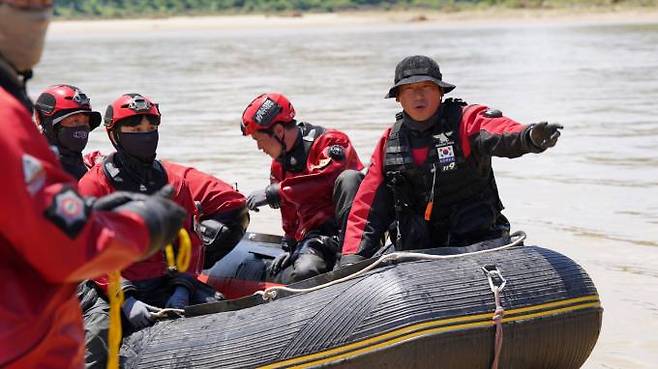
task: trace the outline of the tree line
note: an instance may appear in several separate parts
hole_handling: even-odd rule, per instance
[[[531,8],[577,6],[585,4],[607,6],[621,4],[628,4],[640,6],[655,6],[658,0],[87,0],[83,1],[75,0],[56,0],[55,15],[59,17],[132,17],[149,16],[190,15],[228,13],[274,13],[314,11],[319,12],[328,12],[365,9],[389,10],[394,9],[415,9],[419,8],[453,10],[481,7],[497,6],[515,8]]]

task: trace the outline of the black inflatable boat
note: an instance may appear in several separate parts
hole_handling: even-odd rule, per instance
[[[218,303],[192,306],[186,309],[186,317],[157,323],[124,339],[121,354],[124,368],[412,368],[491,368],[493,363],[499,368],[567,369],[580,367],[588,357],[596,342],[601,327],[602,309],[596,289],[586,272],[572,260],[556,252],[537,246],[507,245],[484,243],[462,248],[443,248],[423,250],[417,254],[385,257],[393,260],[381,262],[370,260],[288,286],[271,288],[266,293]],[[278,253],[276,237],[249,234],[233,254],[208,271],[207,280],[219,286],[233,286],[236,296],[254,288],[272,286],[263,278],[265,264]],[[250,287],[239,289],[241,283]]]

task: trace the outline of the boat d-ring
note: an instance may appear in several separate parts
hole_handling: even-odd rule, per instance
[[[502,275],[497,266],[493,264],[482,266],[482,269],[487,277],[490,288],[494,295],[495,309],[492,319],[496,327],[494,345],[494,358],[491,365],[491,369],[497,369],[499,364],[500,354],[502,348],[503,334],[502,320],[505,312],[501,302],[500,295],[506,284],[507,280]]]

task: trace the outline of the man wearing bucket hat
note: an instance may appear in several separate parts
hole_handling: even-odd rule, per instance
[[[83,333],[80,306],[74,294],[76,282],[126,266],[157,251],[173,239],[182,223],[186,213],[171,201],[160,196],[135,198],[133,194],[121,193],[96,200],[80,196],[74,179],[66,173],[31,120],[32,104],[25,91],[25,82],[31,75],[31,69],[39,61],[52,7],[52,0],[0,0],[0,133],[0,172],[4,173],[0,191],[0,281],[0,367],[4,369],[43,368],[81,368],[83,364],[82,349]]]
[[[443,80],[439,65],[427,56],[416,55],[405,58],[396,66],[394,84],[384,98],[395,98],[404,110],[397,114],[395,124],[384,133],[373,153],[368,172],[358,191],[348,218],[342,250],[341,266],[350,264],[371,256],[380,248],[382,236],[392,221],[398,221],[397,238],[394,242],[398,250],[418,249],[442,246],[465,246],[476,242],[509,236],[509,221],[501,213],[503,206],[499,198],[491,163],[492,156],[514,158],[530,152],[539,153],[556,144],[562,126],[545,122],[523,125],[502,115],[501,111],[480,105],[469,105],[458,99],[442,99],[456,87]]]

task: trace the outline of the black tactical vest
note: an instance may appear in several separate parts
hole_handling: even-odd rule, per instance
[[[298,137],[298,141],[290,152],[285,154],[281,161],[284,171],[295,172],[297,173],[303,171],[306,167],[307,160],[310,149],[317,138],[323,134],[326,130],[320,126],[316,126],[306,122],[299,122],[296,126],[300,129],[300,133]]]
[[[392,190],[399,226],[399,249],[410,249],[454,245],[461,236],[489,230],[494,226],[502,208],[492,170],[490,156],[478,157],[473,153],[466,159],[461,144],[460,127],[464,102],[454,99],[448,99],[441,104],[437,121],[432,129],[424,134],[431,135],[427,159],[421,166],[416,165],[412,156],[411,131],[404,123],[404,118],[401,113],[396,116],[397,120],[390,133],[385,149],[384,163],[385,183]],[[434,200],[429,220],[425,219],[429,200]]]
[[[166,171],[162,165],[158,160],[154,160],[150,167],[142,167],[138,170],[134,168],[127,168],[125,163],[123,163],[116,158],[116,152],[107,156],[103,162],[103,172],[113,188],[119,191],[125,191],[136,192],[150,195],[159,190],[168,183],[168,179]]]

